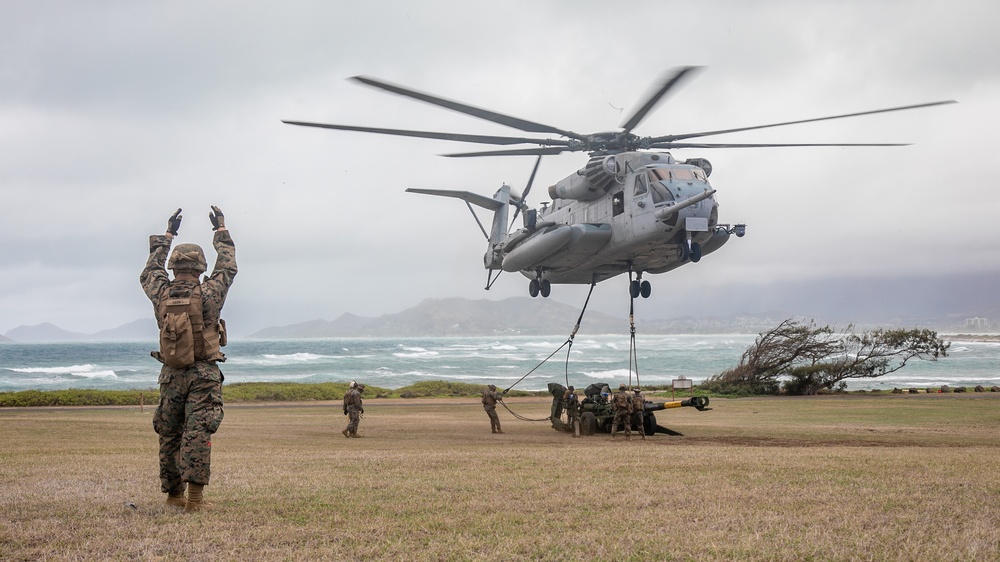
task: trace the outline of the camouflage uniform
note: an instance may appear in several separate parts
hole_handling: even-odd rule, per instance
[[[483,406],[490,420],[492,433],[502,433],[499,417],[496,412],[496,402],[502,402],[502,393],[497,392],[495,385],[489,385],[487,389],[483,392],[482,401]]]
[[[160,388],[160,401],[153,418],[153,428],[159,436],[159,454],[161,491],[172,494],[184,489],[184,483],[208,485],[210,476],[211,436],[219,427],[223,418],[222,382],[224,377],[216,362],[226,358],[220,353],[211,360],[197,360],[193,366],[185,368],[162,366],[158,381]],[[204,322],[207,327],[217,325],[229,289],[237,272],[234,245],[228,230],[217,230],[213,242],[217,257],[212,274],[201,283]],[[190,290],[198,281],[170,280],[165,268],[172,237],[165,235],[152,235],[150,239],[150,254],[139,281],[157,313],[161,299],[166,298],[172,287],[176,290]]]
[[[626,438],[630,440],[631,428],[632,401],[624,385],[621,385],[618,392],[614,394],[612,401],[614,416],[611,433],[613,438],[619,425],[623,425]]]
[[[349,389],[344,398],[344,414],[349,416],[349,422],[347,427],[343,432],[346,437],[357,437],[357,431],[360,421],[360,416],[364,413],[363,404],[361,393],[364,389],[364,386],[359,384],[357,387]]]
[[[644,421],[644,405],[645,399],[640,390],[637,387],[631,397],[632,407],[632,422],[637,425],[639,433],[643,441],[645,440]]]
[[[564,394],[564,406],[567,413],[567,423],[572,429],[573,433],[573,437],[580,437],[580,405],[573,387],[569,387]]]

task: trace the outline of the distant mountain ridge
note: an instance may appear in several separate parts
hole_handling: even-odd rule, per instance
[[[332,321],[316,320],[257,331],[247,337],[262,339],[326,338],[335,337],[405,337],[422,336],[547,335],[571,332],[579,316],[579,310],[555,301],[522,297],[514,297],[499,301],[453,298],[425,300],[416,306],[398,313],[372,318],[346,313]],[[585,323],[589,333],[603,333],[628,330],[627,322],[596,311],[586,313]]]

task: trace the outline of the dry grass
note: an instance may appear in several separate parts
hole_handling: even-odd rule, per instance
[[[470,400],[367,400],[361,439],[347,440],[339,432],[347,424],[338,404],[231,406],[214,441],[213,480],[205,493],[218,507],[209,513],[183,514],[164,507],[157,480],[156,437],[151,428],[149,408],[0,410],[0,560],[142,559],[147,560],[479,559],[618,560],[984,560],[1000,558],[1000,400],[990,395],[904,395],[716,400],[710,413],[688,409],[660,412],[659,423],[686,433],[684,437],[655,436],[644,442],[597,436],[574,440],[542,423],[518,422],[501,410],[506,435],[491,435],[481,406]],[[547,415],[548,401],[527,398],[508,400],[517,412],[534,418]]]

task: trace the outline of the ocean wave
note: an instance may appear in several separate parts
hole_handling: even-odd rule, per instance
[[[118,378],[114,370],[103,369],[91,364],[85,364],[79,365],[47,367],[9,368],[7,369],[13,372],[28,374],[51,375],[59,375],[89,379],[92,378]]]
[[[417,351],[410,353],[404,353],[396,352],[391,355],[401,358],[429,358],[436,357],[440,355],[440,353],[435,351],[428,351]]]

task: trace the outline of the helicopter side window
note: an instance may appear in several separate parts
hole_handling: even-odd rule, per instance
[[[645,195],[648,190],[646,178],[644,175],[636,175],[635,179],[634,192],[634,197],[637,198]]]
[[[624,195],[622,191],[620,191],[615,193],[612,197],[612,206],[613,216],[617,216],[624,213]]]
[[[696,179],[702,181],[707,181],[704,170],[701,168],[696,168],[693,170]]]

